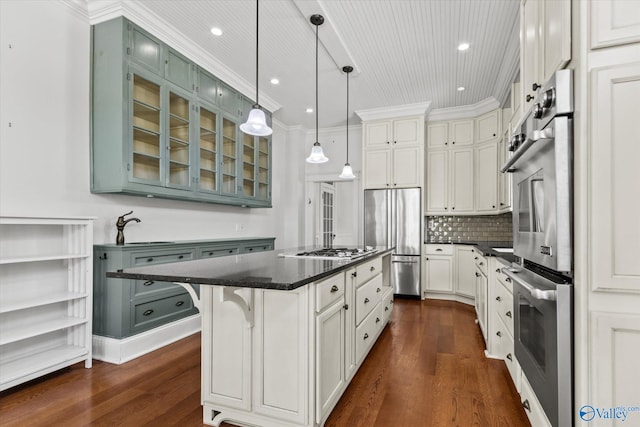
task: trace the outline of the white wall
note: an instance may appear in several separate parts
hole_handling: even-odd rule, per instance
[[[129,224],[125,230],[126,241],[171,240],[248,237],[276,237],[277,248],[297,246],[303,238],[302,196],[304,192],[304,145],[300,143],[300,131],[274,124],[273,145],[273,209],[249,209],[213,204],[119,195],[99,195],[90,193],[89,145],[90,125],[90,28],[87,17],[62,1],[0,0],[1,53],[0,82],[0,215],[49,216],[96,216],[94,243],[114,243],[116,234],[115,223],[118,216],[131,210],[142,222]]]

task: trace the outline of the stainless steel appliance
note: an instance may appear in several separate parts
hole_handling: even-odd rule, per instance
[[[522,262],[502,270],[513,280],[514,315],[514,344],[516,357],[552,425],[573,426],[573,355],[572,214],[572,156],[573,134],[572,124],[573,102],[572,70],[560,70],[543,86],[539,100],[527,113],[510,143],[513,155],[500,171],[513,173],[513,213],[514,253]],[[522,403],[527,408],[528,402]]]
[[[398,189],[364,190],[364,244],[371,246],[394,246],[395,250],[392,254],[392,270],[391,280],[395,295],[420,297],[420,259],[422,242],[421,189],[416,188]]]
[[[290,258],[303,258],[326,259],[352,260],[360,258],[373,253],[377,252],[377,249],[370,247],[366,247],[364,248],[322,248],[298,251],[291,253],[280,253],[278,256]]]

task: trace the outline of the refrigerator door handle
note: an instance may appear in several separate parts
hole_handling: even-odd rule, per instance
[[[398,263],[413,264],[418,263],[418,260],[413,260],[409,261],[405,260],[393,260],[392,263]]]

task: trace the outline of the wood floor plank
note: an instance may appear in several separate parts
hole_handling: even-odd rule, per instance
[[[476,323],[474,308],[460,303],[441,301],[396,300],[391,324],[387,326],[326,422],[327,427],[401,427],[478,426],[517,427],[529,425],[504,362],[483,357],[484,342]],[[85,369],[82,363],[0,393],[0,423],[3,427],[76,426],[134,427],[145,426],[203,426],[200,399],[200,336],[197,334],[124,364],[116,365],[95,361],[93,369]]]

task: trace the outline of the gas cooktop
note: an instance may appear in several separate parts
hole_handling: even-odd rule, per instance
[[[333,259],[340,259],[351,260],[359,258],[377,251],[377,250],[371,247],[359,248],[323,248],[293,253],[283,253],[279,255],[283,257],[302,258]]]

